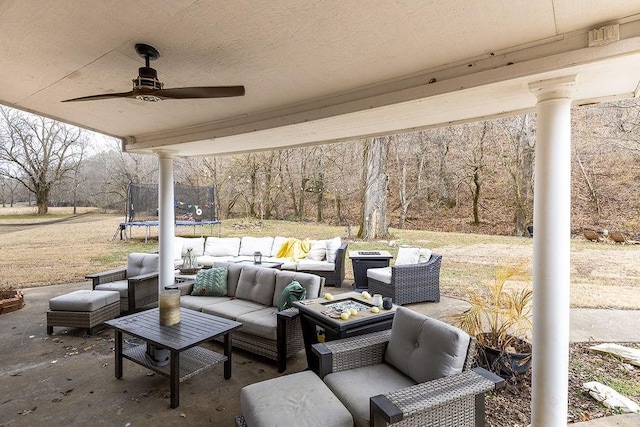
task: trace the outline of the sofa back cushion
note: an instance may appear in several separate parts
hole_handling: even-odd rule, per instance
[[[322,280],[320,276],[312,274],[293,271],[277,271],[275,281],[275,287],[272,304],[273,306],[277,306],[281,295],[287,285],[294,281],[298,282],[303,287],[306,289],[306,298],[309,299],[316,298],[320,296]]]
[[[240,247],[240,237],[234,237],[222,238],[216,237],[207,237],[206,240],[204,250],[204,255],[216,257],[229,256],[233,257],[238,256]]]
[[[173,259],[176,260],[181,260],[183,255],[182,252],[183,244],[186,239],[181,237],[175,236],[174,238],[173,255]]]
[[[271,254],[274,238],[272,237],[259,237],[244,236],[241,240],[239,255],[242,256],[253,256],[255,252],[261,252],[263,256],[268,256]]]
[[[242,266],[243,265],[231,262],[225,262],[219,261],[213,263],[213,268],[218,267],[223,267],[227,268],[227,296],[231,297],[235,297],[236,292],[239,279],[242,270]]]
[[[202,256],[204,253],[205,237],[200,237],[198,238],[181,238],[183,243],[182,244],[182,249],[181,254],[182,256],[186,255],[188,247],[192,249],[193,256]]]
[[[237,287],[235,294],[236,298],[252,301],[267,306],[272,306],[273,302],[275,286],[276,273],[276,269],[244,266],[240,274]]]
[[[127,270],[127,278],[134,277],[139,275],[157,272],[159,271],[159,254],[139,253],[131,253],[128,255]]]
[[[385,354],[385,361],[418,383],[424,382],[456,374],[462,372],[470,342],[470,336],[460,329],[435,319],[428,317],[404,307],[398,307],[393,321],[391,336]]]
[[[279,251],[284,243],[287,242],[288,238],[280,236],[276,236],[273,241],[270,257],[276,257]]]

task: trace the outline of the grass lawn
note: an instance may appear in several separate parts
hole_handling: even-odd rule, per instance
[[[92,213],[71,218],[70,209],[59,208],[45,218],[0,210],[0,271],[0,288],[22,288],[83,281],[86,274],[118,267],[125,264],[129,252],[157,250],[157,229],[152,228],[150,241],[144,244],[144,229],[133,228],[133,238],[127,241],[119,240],[118,226],[122,219],[121,215]],[[223,220],[221,231],[223,236],[278,236],[317,239],[339,236],[349,243],[349,250],[386,249],[395,255],[398,245],[408,244],[429,248],[443,255],[441,274],[441,290],[444,295],[465,299],[472,288],[482,281],[492,280],[495,265],[526,260],[531,269],[532,249],[532,238],[392,229],[389,240],[361,241],[353,236],[358,229],[305,222],[275,221],[259,221],[251,219]],[[572,239],[571,302],[574,307],[610,307],[632,309],[640,309],[640,247],[633,245],[622,245],[590,242],[579,236]],[[190,227],[177,227],[176,233],[185,237],[199,235],[201,229]],[[351,264],[347,258],[346,267],[348,281],[353,279]],[[526,286],[527,281],[510,286]]]

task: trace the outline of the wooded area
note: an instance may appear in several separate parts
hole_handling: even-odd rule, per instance
[[[232,156],[179,159],[175,161],[175,181],[187,185],[216,185],[218,209],[221,218],[247,217],[327,222],[345,226],[349,235],[370,238],[385,237],[388,227],[499,234],[526,235],[526,226],[532,223],[533,178],[535,156],[535,114],[355,141]],[[636,99],[573,108],[572,227],[577,234],[586,228],[624,231],[637,238],[640,233],[640,102]],[[157,183],[157,159],[149,156],[123,154],[112,140],[98,151],[84,154],[76,173],[66,175],[51,186],[50,205],[67,205],[73,203],[115,209],[123,212],[128,182]],[[0,203],[8,204],[29,199],[21,185],[5,173],[0,179]],[[0,160],[6,171],[6,156]]]

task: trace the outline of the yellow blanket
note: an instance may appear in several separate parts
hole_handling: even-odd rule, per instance
[[[284,258],[301,259],[306,257],[310,250],[311,245],[309,240],[302,240],[293,238],[289,238],[283,243],[281,247],[276,254],[276,258]]]

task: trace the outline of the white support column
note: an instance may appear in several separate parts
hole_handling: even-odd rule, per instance
[[[568,408],[570,276],[570,225],[571,203],[571,100],[577,76],[572,76],[531,83],[528,88],[537,96],[537,132],[535,152],[534,227],[533,258],[533,349],[532,372],[532,427],[566,427]]]
[[[174,269],[173,249],[175,230],[174,195],[173,153],[165,150],[159,150],[155,152],[159,158],[158,208],[159,228],[159,290],[163,290],[165,286],[173,284],[175,280]]]

